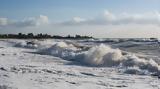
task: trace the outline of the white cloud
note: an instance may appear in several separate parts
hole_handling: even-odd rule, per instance
[[[49,24],[49,20],[47,16],[41,15],[38,17],[32,17],[26,18],[20,21],[10,20],[7,18],[0,18],[0,26],[5,26],[8,27],[6,26],[20,27],[30,27],[44,25]]]
[[[78,25],[82,24],[83,25],[87,20],[83,18],[79,17],[73,17],[71,20],[65,21],[58,23],[55,24],[58,25]]]
[[[49,24],[49,20],[47,16],[41,15],[40,14],[39,18],[36,18],[36,22],[37,24],[35,25],[48,24]]]
[[[44,24],[49,24],[49,21],[47,16],[41,15],[38,17],[33,17],[27,18],[21,21],[15,22],[14,21],[13,25],[21,27],[35,26],[46,25]]]
[[[157,11],[156,13],[154,12],[150,13],[138,14],[133,14],[125,13],[124,15],[124,13],[117,16],[117,18],[115,22],[115,23],[120,24],[147,24],[160,25],[160,15]]]
[[[4,26],[8,24],[8,19],[6,18],[0,18],[0,26]]]
[[[96,17],[90,17],[90,19],[84,18],[78,16],[74,17],[69,20],[60,22],[57,22],[51,23],[47,16],[41,15],[37,17],[28,17],[18,21],[16,20],[11,20],[7,18],[0,18],[0,28],[2,27],[2,29],[0,29],[1,32],[3,31],[6,32],[8,31],[8,33],[12,32],[11,29],[13,29],[13,33],[22,31],[23,32],[31,32],[38,33],[40,32],[47,33],[51,34],[49,33],[64,35],[72,34],[72,35],[76,34],[89,35],[87,34],[97,37],[159,37],[160,39],[160,30],[159,32],[160,24],[160,12],[156,11],[147,13],[125,13],[127,12],[121,13],[113,13],[109,11],[105,11],[104,13]],[[3,28],[4,27],[9,27],[7,28]]]
[[[107,10],[104,12],[104,19],[109,20],[107,21],[112,21],[116,20],[116,16]]]
[[[78,23],[86,21],[84,18],[76,17],[74,17],[73,20],[74,22]]]
[[[111,11],[106,10],[102,15],[98,16],[95,18],[90,19],[78,17],[77,16],[72,18],[71,20],[59,22],[55,22],[54,25],[73,25],[71,26],[78,25],[115,25],[132,24],[137,24],[142,25],[140,24],[146,25],[150,24],[151,25],[156,25],[160,26],[160,13],[157,11],[152,12],[148,13],[139,13],[134,14],[128,13],[119,13],[117,14],[109,12]],[[6,18],[0,18],[0,26],[7,26],[24,27],[28,27],[39,26],[43,25],[50,24],[48,17],[43,15],[41,15],[37,17],[32,17],[26,18],[22,20],[18,21],[10,20]]]
[[[75,17],[72,19],[71,20],[60,23],[58,24],[65,25],[112,25],[110,24],[114,25],[127,24],[145,24],[145,25],[149,24],[156,25],[160,25],[160,13],[157,11],[152,12],[148,13],[132,14],[127,13],[123,13],[115,14],[108,11],[105,11],[103,15],[102,15],[97,18],[90,19],[86,19],[79,17]]]

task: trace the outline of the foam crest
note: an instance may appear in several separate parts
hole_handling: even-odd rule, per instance
[[[109,46],[103,44],[96,46],[94,46],[89,49],[84,51],[71,44],[68,44],[64,42],[59,42],[46,49],[41,50],[37,51],[42,54],[52,55],[67,60],[79,61],[80,63],[92,66],[98,66],[115,67],[119,67],[125,70],[124,72],[127,73],[142,74],[142,71],[146,71],[152,74],[152,73],[156,73],[156,74],[160,75],[160,66],[152,59],[148,59],[140,58],[134,55],[126,54],[128,55],[123,55],[121,50],[119,49],[114,49]]]
[[[29,42],[25,41],[23,41],[16,43],[15,46],[16,47],[29,48],[33,49],[38,48],[38,44],[37,44],[33,41],[27,41]]]
[[[93,47],[85,53],[84,62],[85,62],[91,65],[98,65],[103,66],[101,65],[106,66],[113,66],[118,64],[122,59],[122,54],[120,50],[118,49],[113,49],[110,47],[103,44],[101,44],[101,45]]]

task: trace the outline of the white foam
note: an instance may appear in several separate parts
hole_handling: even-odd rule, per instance
[[[144,71],[140,69],[138,68],[140,67],[127,67],[129,68],[125,69],[124,73],[131,74],[142,74],[140,75],[145,74],[146,74],[146,71]]]
[[[118,49],[113,49],[110,47],[103,44],[101,44],[101,45],[93,47],[85,53],[84,62],[85,62],[91,65],[95,65],[112,66],[119,64],[120,60],[122,60],[122,54],[120,50]]]
[[[71,59],[75,56],[76,53],[74,53],[78,50],[80,49],[78,49],[71,44],[67,44],[64,42],[57,42],[57,43],[50,47],[46,49],[40,49],[38,52],[42,54],[46,54],[51,55],[62,58],[70,60]]]
[[[152,73],[160,73],[160,67],[154,60],[150,59],[151,60],[140,58],[134,55],[128,55],[130,54],[124,55],[122,55],[122,51],[119,49],[114,49],[109,46],[102,44],[97,46],[93,46],[93,47],[86,51],[84,51],[78,48],[71,44],[68,44],[64,42],[59,42],[54,45],[46,49],[41,50],[37,51],[42,54],[52,55],[58,57],[68,60],[71,60],[78,61],[85,64],[93,66],[104,66],[111,67],[115,66],[120,67],[126,69],[125,73],[132,73],[139,74],[142,72],[138,72],[145,70]],[[133,69],[130,68],[133,67],[137,67]]]
[[[136,66],[140,68],[140,69],[144,70],[144,69],[149,71],[150,72],[159,72],[160,70],[160,66],[152,59],[148,60],[146,59],[138,58],[137,56],[133,55],[131,56],[127,56],[125,60],[126,61],[121,62],[123,63],[123,66],[129,67],[133,66],[131,67]]]
[[[27,42],[26,41],[22,41],[17,43],[16,42],[15,47],[17,47],[30,48],[34,48],[32,49],[38,48],[38,44],[32,43],[34,44],[27,44]]]

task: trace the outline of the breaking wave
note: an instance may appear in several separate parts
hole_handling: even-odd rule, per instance
[[[38,48],[38,44],[37,44],[33,41],[27,41],[29,42],[25,41],[20,41],[22,42],[15,43],[15,45],[13,46],[17,47],[28,48],[33,49]]]
[[[117,49],[113,49],[110,47],[103,44],[101,44],[101,45],[90,48],[89,50],[84,53],[84,62],[89,64],[91,65],[102,66],[100,65],[107,66],[113,66],[118,65],[123,58],[122,58],[123,56],[121,50]]]
[[[119,49],[114,49],[109,46],[102,44],[88,48],[88,50],[83,50],[83,49],[78,47],[78,46],[72,44],[68,44],[64,42],[58,42],[52,46],[48,48],[38,50],[38,53],[42,54],[51,55],[62,58],[62,59],[69,60],[78,61],[85,64],[93,66],[99,66],[114,67],[118,67],[126,70],[124,70],[125,73],[134,74],[142,74],[147,73],[160,75],[160,68],[159,64],[156,63],[153,59],[141,58],[138,57],[132,54],[126,53],[125,54]]]

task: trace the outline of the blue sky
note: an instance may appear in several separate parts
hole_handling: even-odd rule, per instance
[[[159,20],[158,21],[155,19],[159,19],[160,3],[160,0],[0,0],[0,33],[15,33],[22,32],[26,33],[30,32],[39,33],[41,32],[54,34],[65,35],[71,34],[72,35],[78,34],[87,35],[92,35],[96,37],[155,37],[153,36],[158,37],[159,29]],[[141,29],[140,31],[136,29]],[[138,34],[141,32],[143,34]],[[153,33],[149,35],[148,33]],[[124,34],[129,34],[127,35]]]
[[[160,9],[160,0],[86,0],[88,1],[84,0],[0,0],[0,13],[1,17],[7,17],[12,18],[21,19],[27,16],[36,16],[42,14],[46,15],[53,19],[66,19],[73,16],[77,15],[85,17],[87,17],[91,15],[95,16],[100,13],[102,13],[102,11],[106,9],[111,10],[115,12],[120,12],[124,11],[131,12],[141,12],[155,10]]]

